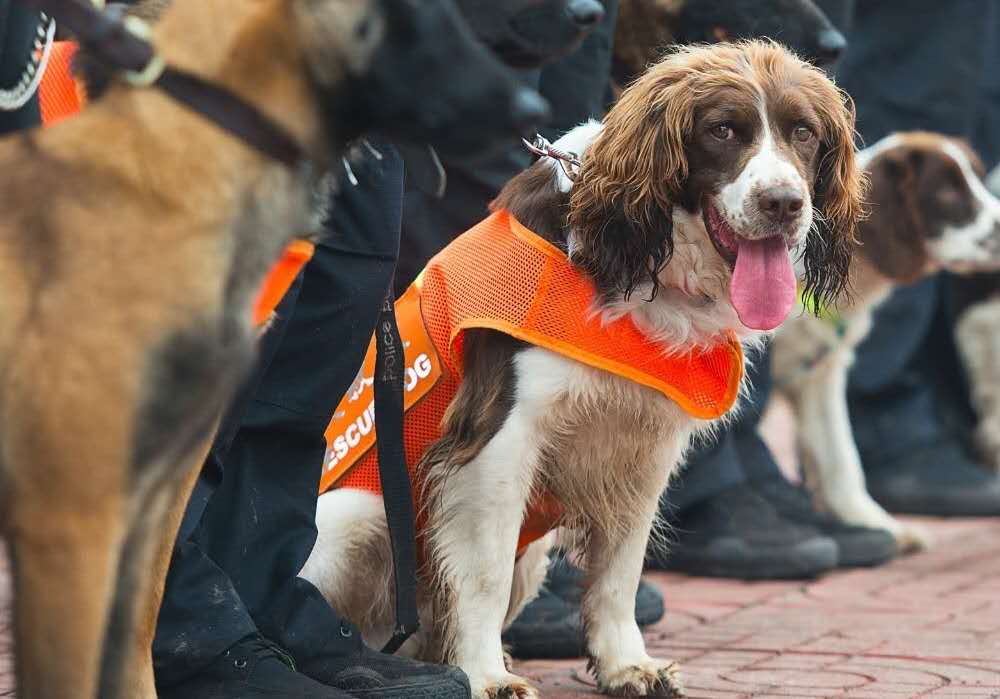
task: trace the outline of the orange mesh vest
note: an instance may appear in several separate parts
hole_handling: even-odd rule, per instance
[[[743,371],[743,352],[734,337],[728,337],[706,352],[665,356],[662,346],[648,339],[627,316],[604,325],[593,312],[595,293],[592,283],[569,263],[563,252],[525,228],[510,213],[500,210],[455,240],[429,263],[418,281],[397,301],[396,310],[405,347],[405,453],[411,472],[428,446],[439,437],[441,420],[461,381],[463,332],[470,328],[490,328],[657,390],[696,418],[711,419],[724,415],[735,403]],[[370,344],[359,378],[337,408],[326,433],[328,449],[321,482],[321,492],[334,487],[355,488],[381,493],[374,442],[373,397],[374,342]],[[518,548],[544,535],[555,523],[560,511],[557,503],[544,498],[530,507]],[[421,484],[414,483],[418,499]]]
[[[83,85],[72,74],[72,61],[78,47],[74,42],[62,41],[54,43],[46,68],[39,86],[39,101],[43,124],[49,126],[77,113],[86,105],[86,92]],[[302,268],[314,253],[314,244],[303,240],[295,240],[287,246],[281,259],[273,266],[259,291],[252,310],[252,316],[255,326],[266,322]]]

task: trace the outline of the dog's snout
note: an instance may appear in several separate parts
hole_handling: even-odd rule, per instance
[[[604,19],[605,11],[601,3],[594,0],[570,0],[566,10],[574,23],[583,28],[589,28],[597,25]]]
[[[543,123],[548,119],[550,112],[549,104],[538,92],[529,88],[524,87],[517,90],[512,99],[510,109],[511,118],[518,132],[524,135],[534,134]]]
[[[786,223],[798,218],[804,206],[804,199],[802,195],[797,189],[787,186],[779,186],[766,189],[758,195],[757,202],[760,212],[769,220],[774,223]]]
[[[844,35],[840,32],[833,28],[829,28],[822,31],[817,38],[817,55],[821,64],[832,63],[839,59],[843,54],[847,47],[847,41]]]

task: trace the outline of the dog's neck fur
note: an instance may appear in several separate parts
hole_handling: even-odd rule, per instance
[[[621,294],[601,302],[597,311],[608,321],[627,315],[650,336],[668,348],[676,348],[681,351],[716,344],[727,331],[733,331],[745,344],[756,344],[764,335],[743,326],[728,299],[729,277],[705,272],[695,264],[699,257],[685,255],[692,246],[705,244],[709,239],[700,213],[687,211],[680,206],[674,206],[672,211],[675,243],[674,255],[659,274],[660,288],[654,296],[650,285],[639,285],[627,299]],[[554,144],[562,150],[572,152],[585,159],[587,150],[603,129],[599,121],[590,121],[570,131]],[[557,190],[567,194],[573,185],[557,162],[551,161],[550,165]],[[573,231],[566,231],[565,245],[572,260],[574,251]]]

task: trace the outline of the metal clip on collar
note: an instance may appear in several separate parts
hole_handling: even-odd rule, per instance
[[[556,159],[567,178],[575,182],[582,164],[576,153],[563,151],[557,148],[540,134],[536,134],[534,142],[522,137],[522,142],[529,151],[540,157],[547,157]]]

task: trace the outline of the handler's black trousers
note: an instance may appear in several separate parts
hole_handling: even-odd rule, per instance
[[[311,584],[298,577],[316,539],[315,510],[325,446],[323,433],[336,405],[355,377],[372,334],[381,301],[391,279],[398,251],[403,180],[403,165],[393,147],[376,142],[382,161],[371,158],[353,168],[360,185],[353,187],[344,180],[327,226],[327,237],[317,245],[315,256],[278,308],[278,320],[263,341],[258,368],[225,419],[188,510],[169,573],[153,651],[158,685],[170,684],[190,675],[243,637],[257,632],[283,646],[301,667],[312,658],[355,652],[360,642]]]

